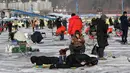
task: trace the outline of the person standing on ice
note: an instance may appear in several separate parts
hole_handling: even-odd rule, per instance
[[[29,24],[30,24],[28,20],[25,20],[26,28],[29,28]]]
[[[12,30],[12,22],[10,21],[8,21],[7,24],[9,35],[8,41],[9,39],[13,40],[12,36],[11,38]]]
[[[122,38],[122,44],[126,44],[127,42],[128,29],[129,25],[127,17],[127,13],[128,12],[124,11],[122,16],[120,17],[121,25],[122,33],[123,31]]]
[[[12,31],[12,22],[10,21],[7,22],[8,32],[11,33]]]
[[[15,30],[18,30],[18,20],[16,18],[13,22],[13,23]]]
[[[106,23],[106,17],[107,19],[106,15],[103,14],[99,20],[98,19],[97,26],[97,42],[99,47],[97,51],[97,53],[100,61],[101,60],[106,60],[106,58],[104,58],[104,52],[105,48],[108,44],[107,37],[108,39],[107,33],[108,25]]]
[[[43,29],[44,25],[45,27],[44,23],[44,19],[40,19],[40,29]]]
[[[56,19],[55,23],[57,27],[57,29],[61,27],[62,26],[61,22],[62,24],[61,17],[60,17]]]
[[[78,30],[81,34],[82,26],[83,28],[82,21],[79,17],[79,16],[74,13],[72,13],[71,16],[70,20],[69,18],[69,23],[68,32],[71,36],[75,34],[76,30]]]

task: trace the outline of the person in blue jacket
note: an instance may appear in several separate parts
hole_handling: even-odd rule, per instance
[[[122,44],[126,44],[127,42],[128,29],[129,25],[127,17],[127,13],[128,12],[124,11],[122,16],[120,17],[121,25],[122,33],[123,31],[122,38]]]

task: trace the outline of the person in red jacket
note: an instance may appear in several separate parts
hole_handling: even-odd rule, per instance
[[[82,21],[79,17],[79,16],[74,13],[72,13],[71,16],[70,20],[69,18],[69,23],[68,32],[70,35],[74,35],[74,34],[76,30],[80,31],[81,34],[82,27],[83,25],[82,26]]]

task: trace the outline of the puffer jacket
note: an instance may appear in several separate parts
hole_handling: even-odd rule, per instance
[[[74,16],[70,18],[69,21],[68,33],[71,35],[73,35],[77,29],[78,30],[81,32],[82,28],[83,24],[82,26],[82,20],[78,17],[80,16]]]

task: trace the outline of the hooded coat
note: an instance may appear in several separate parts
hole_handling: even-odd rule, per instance
[[[81,32],[82,28],[83,24],[82,26],[82,20],[78,17],[80,16],[73,16],[69,19],[69,23],[68,32],[70,35],[73,35],[77,29],[78,30]]]
[[[57,18],[55,22],[55,23],[57,27],[57,29],[61,27],[62,24],[60,23],[62,23],[61,18]]]
[[[107,33],[108,25],[106,24],[104,19],[100,18],[98,21],[97,30],[97,40],[99,47],[104,47],[108,45],[108,44],[107,37],[108,39]]]
[[[56,34],[57,36],[61,34],[63,32],[65,32],[66,28],[63,26],[59,27],[56,31]]]
[[[129,24],[127,18],[127,16],[121,16],[120,18],[121,22],[121,26],[122,30],[128,30]]]

